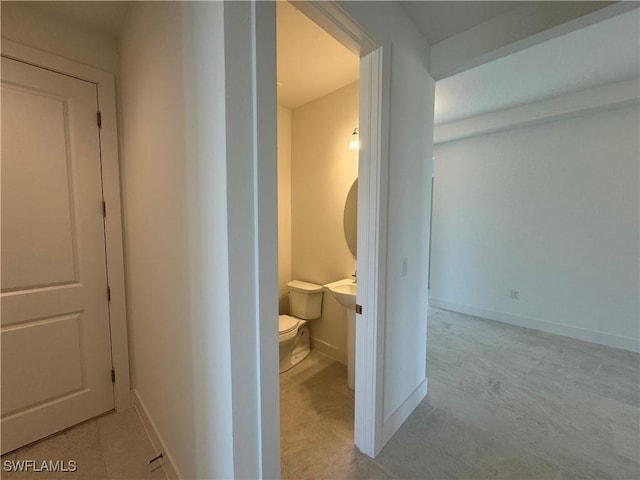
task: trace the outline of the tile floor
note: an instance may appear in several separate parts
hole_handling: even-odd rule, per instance
[[[640,367],[640,356],[632,353],[491,321],[436,309],[429,309],[428,360],[429,394],[374,461],[363,455],[352,446],[353,426],[353,393],[346,388],[346,368],[315,352],[306,360],[281,376],[282,478],[308,479],[379,479],[396,478],[419,479],[601,479],[640,480]]]
[[[437,309],[429,309],[428,360],[429,394],[374,461],[352,447],[354,393],[346,387],[346,367],[315,352],[299,365],[280,376],[282,477],[295,479],[519,479],[595,479],[640,480],[640,357],[636,354]],[[3,479],[166,479],[162,468],[151,472],[147,463],[154,453],[136,411],[132,409],[91,420],[63,433],[2,457],[2,461],[21,459],[75,459],[79,468],[75,473],[45,474],[0,472]]]
[[[62,433],[13,452],[2,457],[3,465],[5,460],[33,460],[40,462],[47,460],[76,460],[77,471],[53,473],[45,472],[7,472],[2,469],[1,474],[2,479],[30,479],[37,480],[70,479],[167,480],[162,468],[151,471],[148,462],[155,455],[136,410],[132,408],[125,411],[109,414],[85,422]]]

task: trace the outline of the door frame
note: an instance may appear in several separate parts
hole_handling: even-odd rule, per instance
[[[374,39],[334,1],[308,0],[290,2],[300,11],[347,48],[360,57],[359,102],[359,128],[360,146],[358,172],[359,185],[358,200],[358,237],[357,241],[358,261],[358,284],[357,303],[363,306],[362,314],[356,316],[356,347],[354,443],[359,450],[370,457],[376,457],[390,436],[384,429],[383,406],[385,315],[387,244],[386,230],[388,210],[387,200],[389,149],[388,127],[389,115],[391,42],[381,44]]]
[[[100,144],[101,168],[103,187],[103,198],[106,204],[105,231],[105,248],[108,282],[110,289],[110,299],[109,308],[112,366],[116,373],[114,385],[114,398],[116,411],[131,407],[130,376],[124,272],[123,237],[118,147],[116,102],[115,79],[113,74],[81,63],[8,40],[3,38],[1,44],[1,56],[93,83],[97,86],[98,108],[101,113]]]

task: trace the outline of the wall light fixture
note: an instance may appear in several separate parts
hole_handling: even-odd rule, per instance
[[[359,150],[360,143],[359,142],[359,137],[358,128],[356,127],[351,135],[349,145],[349,150],[354,150],[352,151]]]

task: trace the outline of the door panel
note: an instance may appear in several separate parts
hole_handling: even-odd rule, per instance
[[[80,312],[31,322],[18,326],[6,328],[3,332],[3,355],[20,368],[7,368],[3,373],[3,390],[13,393],[3,398],[2,405],[2,415],[7,416],[21,410],[45,403],[49,400],[80,391],[86,386],[83,377],[81,356],[82,352],[81,326],[82,318]],[[32,361],[35,357],[39,361]]]
[[[110,347],[99,136],[96,119],[97,105],[96,85],[16,61],[2,58],[2,75],[1,250],[1,297],[2,453],[6,452],[112,409],[114,405]]]
[[[12,254],[2,255],[2,292],[14,289],[22,290],[55,284],[77,282],[77,275],[73,241],[75,236],[72,227],[73,210],[70,172],[71,152],[67,150],[67,138],[69,134],[69,105],[65,98],[47,96],[12,85],[2,83],[2,105],[3,121],[2,174],[6,181],[2,182],[2,227],[12,233],[3,237],[3,250]],[[27,133],[37,130],[38,136]],[[5,118],[5,112],[9,112],[10,118]]]

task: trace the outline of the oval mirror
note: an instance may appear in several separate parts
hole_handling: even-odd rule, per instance
[[[358,180],[356,179],[350,189],[346,198],[344,212],[344,231],[347,244],[354,258],[357,258],[356,251],[357,253],[357,209],[358,187]]]

